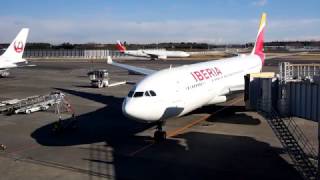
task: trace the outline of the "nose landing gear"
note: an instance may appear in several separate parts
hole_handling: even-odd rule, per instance
[[[159,121],[157,124],[157,129],[154,133],[154,139],[156,142],[160,142],[166,140],[166,131],[164,131],[162,127],[163,127],[164,123],[164,121]]]

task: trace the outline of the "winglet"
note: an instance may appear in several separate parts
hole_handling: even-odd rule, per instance
[[[259,56],[262,62],[263,65],[265,60],[264,47],[264,34],[266,23],[266,13],[262,13],[262,17],[261,18],[258,32],[254,48],[253,49],[251,54],[254,54]]]
[[[112,58],[110,57],[112,56],[107,56],[107,64],[112,64],[113,62]]]

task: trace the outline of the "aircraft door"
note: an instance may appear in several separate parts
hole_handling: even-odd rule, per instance
[[[173,100],[174,105],[177,107],[184,107],[185,93],[184,89],[183,88],[183,84],[181,80],[177,80],[175,83],[175,94]]]

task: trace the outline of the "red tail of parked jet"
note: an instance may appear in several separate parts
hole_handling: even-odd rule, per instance
[[[264,34],[266,23],[266,13],[263,13],[261,19],[257,36],[254,48],[251,54],[255,54],[259,56],[262,62],[263,65],[265,60],[264,47]]]
[[[124,53],[126,51],[126,47],[123,45],[125,44],[123,44],[119,41],[117,41],[116,48],[122,53]]]

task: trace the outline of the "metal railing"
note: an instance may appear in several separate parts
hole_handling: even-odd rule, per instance
[[[270,101],[258,100],[257,110],[261,114],[266,118],[268,123],[283,146],[294,163],[295,167],[304,179],[316,179],[317,173],[317,166],[318,160],[317,151],[313,147],[308,139],[298,125],[292,118],[288,117],[283,118],[279,114],[272,106]]]
[[[280,74],[280,82],[285,83],[291,81],[299,80],[310,79],[312,80],[314,76],[320,76],[320,64],[292,64],[288,62],[282,62],[279,64]]]
[[[70,50],[60,49],[62,50],[26,50],[24,53],[24,58],[70,58],[89,59],[104,59],[108,56],[117,57],[124,56],[126,56],[118,51],[113,51],[105,49],[99,50],[82,49]]]

